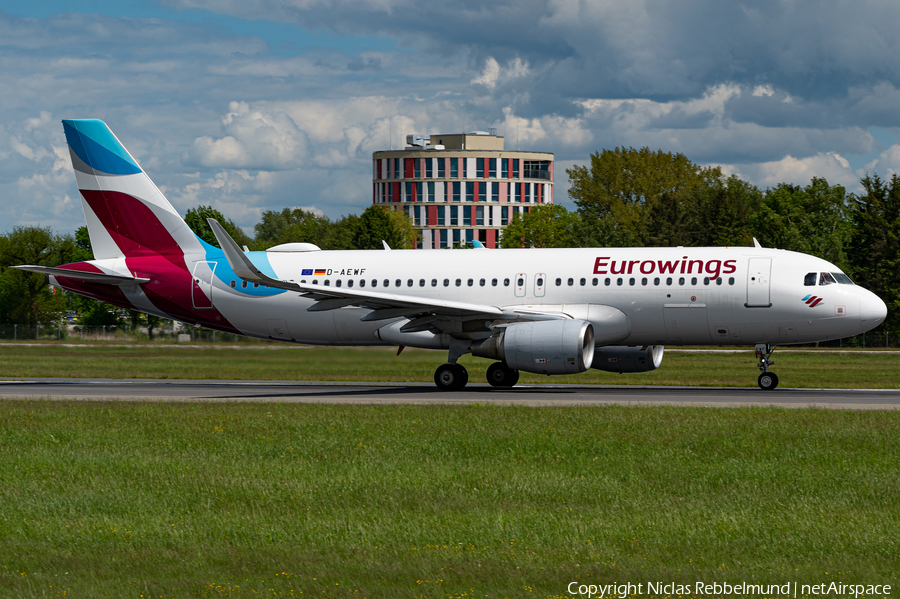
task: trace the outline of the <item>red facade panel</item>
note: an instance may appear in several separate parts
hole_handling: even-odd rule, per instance
[[[437,212],[438,206],[428,206],[427,215],[428,225],[432,226],[436,225],[438,221]]]
[[[489,229],[487,232],[487,237],[486,246],[491,249],[496,248],[497,230],[493,229]]]

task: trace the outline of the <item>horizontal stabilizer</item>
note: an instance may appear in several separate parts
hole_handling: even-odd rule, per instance
[[[64,277],[72,279],[97,283],[117,285],[130,284],[139,284],[149,282],[149,278],[139,278],[95,272],[87,272],[55,267],[46,267],[31,265],[22,265],[20,266],[11,266],[11,268],[44,274],[57,277]]]

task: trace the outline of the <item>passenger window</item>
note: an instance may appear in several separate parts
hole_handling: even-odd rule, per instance
[[[444,279],[443,282],[443,286],[448,287],[450,284],[450,280],[448,279]]]
[[[586,284],[586,280],[585,278],[581,278],[580,281],[580,286],[585,286]]]
[[[824,272],[820,274],[819,285],[823,285],[836,284],[836,281],[830,273]]]
[[[734,285],[735,283],[735,279],[734,277],[730,277],[729,280],[729,285]]]
[[[359,283],[360,288],[361,287],[365,287],[366,281],[363,279],[361,279]]]
[[[494,278],[492,280],[492,286],[496,287],[498,284],[498,279]]]
[[[248,281],[244,280],[241,285],[242,288],[247,288],[248,283],[246,282]]]
[[[396,279],[395,281],[395,285],[396,287],[400,287],[402,286],[402,282],[400,279]]]
[[[230,284],[231,289],[236,287],[236,281],[232,280]]]
[[[573,278],[569,278],[567,282],[569,287],[574,285],[574,280]]]
[[[678,284],[680,285],[684,285],[685,283],[685,278],[680,276]]]
[[[710,284],[710,280],[709,277],[704,277],[704,285],[708,285]]]
[[[470,287],[472,287],[474,283],[474,280],[470,278],[470,279],[467,280],[467,285]]]
[[[318,285],[318,279],[314,279],[310,282],[314,285]]]
[[[636,281],[635,278],[630,278],[629,281],[629,285],[634,286]]]
[[[352,280],[348,280],[348,287],[353,287],[353,280],[351,279]]]
[[[455,281],[455,285],[458,287],[460,287],[462,283],[461,279],[456,279]]]
[[[815,286],[818,277],[818,273],[812,272],[805,275],[804,280],[804,286]]]
[[[654,285],[658,286],[659,284],[660,286],[660,278],[656,277],[655,279],[654,277]]]
[[[371,285],[374,289],[374,287],[377,287],[377,281],[378,280],[374,279],[371,281]]]
[[[486,280],[484,279],[480,279],[479,284],[482,287],[486,285]]]
[[[342,285],[342,280],[338,279],[340,280],[336,280],[336,287],[341,287]]]
[[[666,281],[666,285],[671,285],[673,284],[673,280],[671,277],[667,277]]]
[[[544,281],[542,277],[539,277],[537,280],[537,285],[538,287],[542,287],[544,283]]]
[[[692,277],[691,281],[691,285],[697,285],[697,283],[698,279],[696,277]]]
[[[438,284],[438,280],[436,279],[432,279],[431,284],[432,287],[436,287]]]
[[[330,286],[330,280],[325,279],[324,284],[326,286]],[[255,285],[256,287],[256,284]]]
[[[254,288],[258,288],[259,287],[259,283],[254,283],[253,286]],[[326,280],[326,285],[328,284]]]
[[[423,279],[420,279],[419,284],[420,287],[424,287],[426,283],[427,282]]]
[[[605,278],[604,284],[606,285],[604,286],[610,286],[611,284],[611,279],[609,278]]]
[[[517,285],[520,287],[524,286],[524,279],[520,277],[520,278],[517,279]]]
[[[594,286],[598,286],[599,281],[596,277],[592,279],[592,285]]]
[[[644,277],[645,278],[642,278],[641,283],[644,287],[645,286],[648,284],[648,278]]]
[[[510,284],[510,280],[509,278],[505,278],[504,281],[504,286],[507,286],[507,288]]]
[[[619,277],[621,278],[617,278],[617,284],[618,286],[622,286],[624,282],[623,278]]]
[[[385,287],[389,287],[390,283],[388,279],[385,279],[383,282],[383,286]]]
[[[722,277],[718,277],[717,279],[716,277],[716,284],[718,285],[722,285],[723,281]]]
[[[556,286],[560,286],[562,285],[562,281],[561,278],[557,278],[556,281]]]

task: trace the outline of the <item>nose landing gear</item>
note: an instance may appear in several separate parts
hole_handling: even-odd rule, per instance
[[[776,388],[779,381],[778,377],[775,373],[769,372],[768,367],[775,363],[769,358],[778,346],[766,344],[756,344],[755,349],[756,355],[758,359],[758,367],[761,373],[758,379],[758,384],[761,389],[766,390],[772,390]]]

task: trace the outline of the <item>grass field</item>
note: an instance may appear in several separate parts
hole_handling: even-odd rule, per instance
[[[0,377],[160,378],[432,382],[435,368],[446,360],[446,352],[406,349],[399,357],[393,348],[360,349],[253,345],[244,347],[205,345],[162,346],[156,345],[113,346],[99,345],[68,347],[51,344],[0,345]],[[653,372],[622,375],[592,370],[578,375],[549,377],[522,373],[522,383],[626,384],[645,385],[755,386],[758,373],[752,349],[738,353],[666,353],[661,367]],[[784,387],[831,388],[900,388],[900,353],[842,353],[824,350],[799,353],[774,353],[774,369]],[[468,368],[470,382],[485,382],[484,373],[491,361],[466,355],[459,361]]]
[[[900,413],[815,410],[596,407],[559,409],[483,406],[342,406],[282,404],[139,404],[0,401],[0,597],[565,597],[568,583],[664,582],[841,583],[893,584],[900,569]]]

